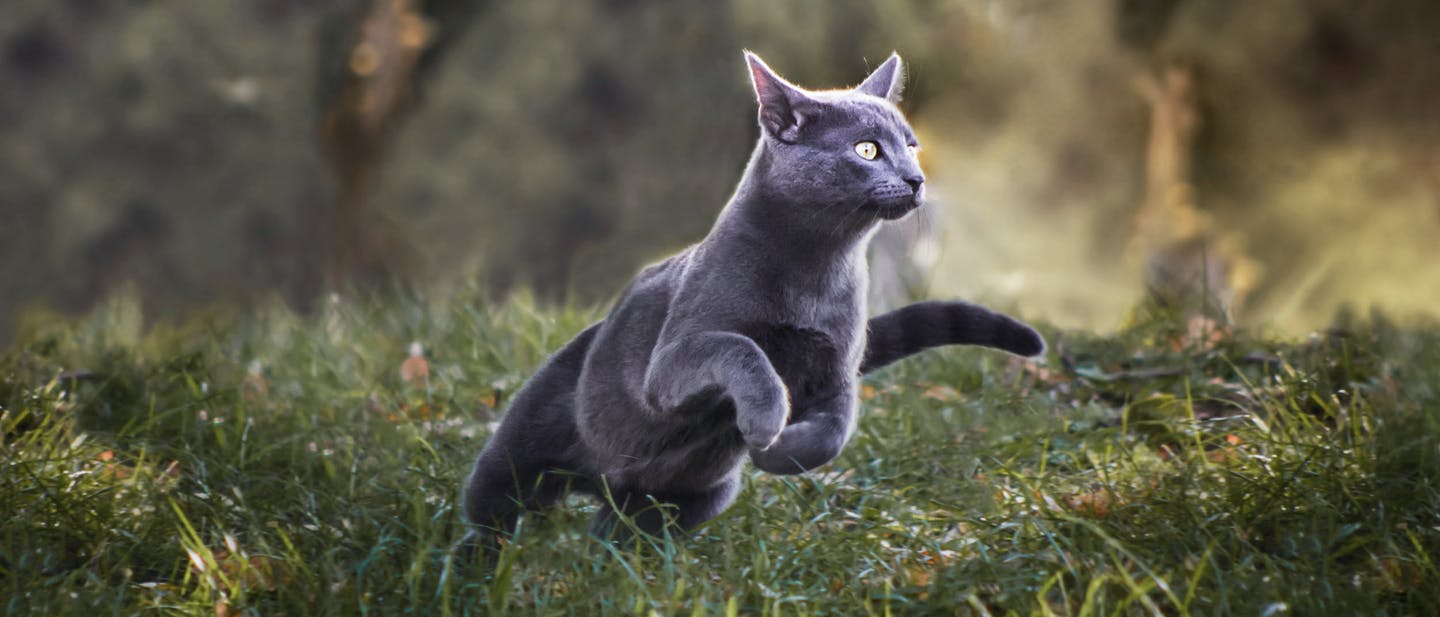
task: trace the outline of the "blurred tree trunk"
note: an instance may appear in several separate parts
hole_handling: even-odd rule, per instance
[[[1145,159],[1145,186],[1143,202],[1136,216],[1132,250],[1144,261],[1147,288],[1163,301],[1178,300],[1196,280],[1196,274],[1203,276],[1210,274],[1209,264],[1199,265],[1205,257],[1191,254],[1195,244],[1201,243],[1208,222],[1195,206],[1195,192],[1190,175],[1193,145],[1199,119],[1196,101],[1194,74],[1188,67],[1172,64],[1163,68],[1159,77],[1146,73],[1136,78],[1136,89],[1150,107],[1149,131]]]
[[[1259,266],[1240,249],[1233,236],[1217,229],[1212,216],[1199,207],[1193,171],[1197,135],[1204,122],[1199,102],[1201,84],[1195,66],[1172,59],[1160,62],[1158,73],[1142,68],[1133,84],[1150,109],[1145,159],[1145,192],[1127,253],[1144,264],[1145,284],[1153,299],[1165,306],[1186,310],[1216,308],[1226,313],[1237,308],[1252,285]],[[1121,0],[1117,5],[1117,34],[1122,44],[1140,56],[1143,66],[1157,64],[1155,51],[1182,0],[1151,2]]]
[[[1147,73],[1136,79],[1137,90],[1150,106],[1149,138],[1147,143],[1144,200],[1136,216],[1130,251],[1132,256],[1144,261],[1146,285],[1153,298],[1165,306],[1187,309],[1218,309],[1222,314],[1237,311],[1259,274],[1258,262],[1245,253],[1234,235],[1218,228],[1212,216],[1197,205],[1197,191],[1192,172],[1196,137],[1202,118],[1198,105],[1198,83],[1194,68],[1178,62],[1170,62],[1162,68],[1158,77]]]
[[[470,22],[479,5],[478,0],[368,0],[353,14],[338,14],[323,34],[320,72],[318,138],[321,151],[330,168],[336,188],[328,219],[326,278],[332,288],[348,284],[397,281],[408,285],[418,278],[420,267],[419,252],[400,226],[369,200],[377,185],[386,152],[402,122],[415,107],[426,78]]]

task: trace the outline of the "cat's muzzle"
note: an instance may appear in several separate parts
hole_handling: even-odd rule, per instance
[[[886,220],[893,220],[901,218],[920,206],[923,195],[923,188],[912,188],[906,185],[887,185],[875,189],[871,194],[871,203],[877,216]]]

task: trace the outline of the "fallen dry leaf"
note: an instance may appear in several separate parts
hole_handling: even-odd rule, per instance
[[[98,471],[103,476],[107,476],[119,480],[123,480],[129,478],[134,474],[135,470],[133,466],[115,460],[115,453],[111,450],[105,450],[98,454],[95,459],[101,463]]]
[[[867,401],[872,399],[877,395],[878,391],[873,385],[867,384],[861,384],[859,395],[861,399]]]
[[[907,570],[909,578],[912,584],[918,587],[928,587],[931,579],[932,569],[929,567],[921,565],[912,565]]]
[[[959,401],[962,397],[958,391],[951,387],[943,385],[931,385],[923,391],[922,396],[941,402]]]
[[[1116,501],[1114,493],[1108,489],[1101,488],[1091,491],[1071,494],[1063,498],[1066,507],[1078,514],[1094,518],[1102,518],[1108,515]]]
[[[268,396],[268,382],[263,375],[263,365],[257,360],[251,362],[241,385],[242,398],[248,402],[254,402],[262,400]]]
[[[233,552],[224,547],[213,552],[213,557],[220,571],[237,586],[246,589],[259,589],[271,591],[291,583],[294,579],[293,569],[284,560],[260,555],[246,556],[237,551]],[[198,556],[192,554],[192,568],[197,562]],[[234,545],[227,542],[227,546]]]
[[[1206,456],[1209,461],[1213,463],[1223,463],[1235,460],[1237,458],[1235,448],[1231,447],[1226,447],[1213,450],[1207,451]]]
[[[1420,568],[1413,562],[1387,557],[1378,560],[1378,587],[1393,592],[1403,593],[1414,589],[1424,582],[1423,574]]]
[[[399,371],[402,381],[413,385],[422,386],[427,383],[430,371],[429,363],[423,356],[423,348],[418,341],[412,343],[409,350],[409,356],[402,364]]]

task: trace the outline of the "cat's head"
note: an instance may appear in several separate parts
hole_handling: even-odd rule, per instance
[[[903,87],[904,73],[899,55],[893,54],[854,89],[808,91],[793,85],[774,73],[757,55],[745,53],[759,105],[759,118],[765,155],[770,158],[765,187],[793,207],[815,209],[818,219],[845,218],[856,221],[899,218],[918,207],[922,201],[924,177],[917,158],[919,144],[909,124],[896,106]]]

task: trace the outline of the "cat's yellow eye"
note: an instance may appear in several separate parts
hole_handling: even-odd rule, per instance
[[[858,143],[854,146],[855,152],[861,157],[866,160],[873,160],[877,157],[879,150],[876,143],[869,141],[863,141]]]

